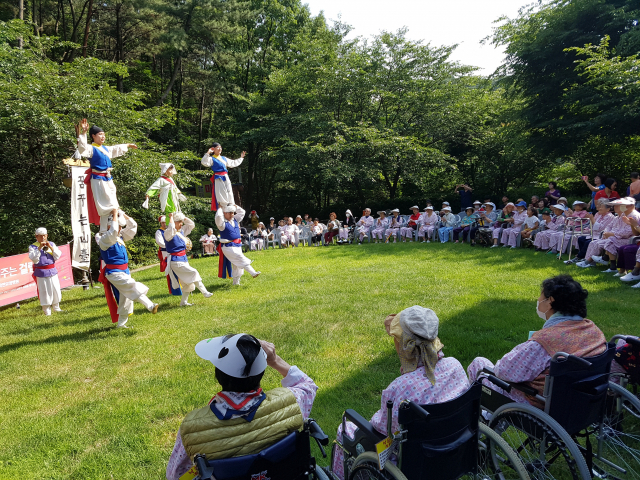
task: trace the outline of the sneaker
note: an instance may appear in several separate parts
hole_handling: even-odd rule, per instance
[[[181,307],[192,306],[193,306],[193,304],[188,302],[181,302],[180,305]]]
[[[568,260],[564,262],[567,265],[575,264],[580,262],[580,259],[576,258],[575,258]]]
[[[456,244],[460,242],[458,241],[457,239],[455,242]]]
[[[499,245],[495,244],[490,247],[491,248],[495,248],[499,247]]]
[[[618,272],[612,276],[617,277],[621,277],[625,275],[625,274],[622,273],[622,272]]]
[[[501,246],[504,248],[507,248],[509,246],[506,244]]]
[[[633,275],[633,273],[632,272],[620,277],[621,281],[628,282],[640,280],[640,275]]]
[[[617,271],[617,269],[613,269],[609,268],[606,270],[602,271],[602,273],[616,273]]]
[[[640,288],[640,283],[637,284],[632,286],[631,288]]]
[[[257,278],[261,273],[260,271],[257,271],[255,275],[253,275],[253,278]]]
[[[147,310],[153,314],[156,314],[158,310],[159,306],[159,304],[155,303],[152,307]]]
[[[54,305],[52,308],[53,311],[56,312],[63,312],[63,310],[58,306],[60,305]]]
[[[431,243],[430,240],[427,240],[426,244],[427,243]]]
[[[551,249],[546,252],[548,254],[556,254],[558,253],[555,249]]]
[[[45,316],[51,316],[51,308],[49,307],[44,310],[43,311]]]
[[[595,266],[594,264],[584,261],[577,264],[578,267],[583,268],[587,268]]]
[[[516,246],[511,246],[513,247],[509,247],[512,249],[516,249]]]
[[[592,259],[595,262],[602,265],[609,265],[609,262],[605,260],[603,260],[602,256],[593,256]]]
[[[203,296],[205,298],[209,298],[214,295],[213,294],[212,292],[207,292],[209,291],[205,292],[204,291]]]

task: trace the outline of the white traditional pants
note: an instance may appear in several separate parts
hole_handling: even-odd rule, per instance
[[[224,207],[229,204],[235,204],[232,187],[228,174],[224,176],[224,180],[217,178],[214,180],[214,184],[216,199],[219,207]]]
[[[243,254],[241,246],[237,246],[231,247],[223,246],[222,251],[224,255],[231,263],[233,265],[232,272],[233,283],[237,286],[240,282],[240,278],[246,270],[250,275],[255,276],[257,272],[251,266],[252,260],[249,259]]]
[[[61,293],[58,275],[54,275],[50,277],[36,277],[39,299],[41,307],[48,307],[52,305],[58,305],[61,300]]]
[[[100,217],[100,231],[106,231],[108,226],[108,218],[114,209],[118,209],[119,205],[116,194],[116,188],[112,179],[107,181],[100,179],[91,178],[90,182],[95,205],[97,212]]]
[[[114,272],[106,275],[107,280],[119,291],[118,314],[118,326],[124,326],[127,322],[128,318],[133,312],[133,301],[137,301],[143,304],[149,310],[153,308],[154,304],[146,295],[150,289],[144,285],[134,280],[130,275],[123,272]]]

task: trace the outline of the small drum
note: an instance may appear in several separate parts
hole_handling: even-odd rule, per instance
[[[185,242],[186,246],[185,249],[188,254],[192,249],[193,247],[192,240],[187,237],[185,237]]]

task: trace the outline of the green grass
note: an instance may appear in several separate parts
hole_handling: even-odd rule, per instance
[[[361,246],[295,249],[250,253],[262,275],[255,280],[246,275],[240,288],[217,278],[217,259],[209,258],[192,261],[215,296],[206,300],[198,293],[191,297],[195,305],[187,309],[179,308],[179,298],[167,295],[166,282],[157,267],[135,273],[133,277],[151,287],[149,297],[162,305],[154,317],[138,304],[129,322],[133,329],[117,330],[112,327],[101,288],[88,291],[77,289],[63,293],[63,314],[44,317],[36,301],[24,302],[21,309],[0,310],[0,479],[162,479],[180,421],[187,412],[206,403],[217,390],[212,365],[195,356],[194,347],[200,339],[232,332],[247,332],[275,343],[280,356],[309,374],[320,386],[312,414],[332,438],[345,408],[354,408],[369,418],[379,407],[380,392],[399,374],[399,363],[392,342],[381,325],[385,316],[417,303],[433,309],[441,319],[440,334],[447,355],[456,357],[466,367],[476,355],[497,359],[543,324],[534,311],[542,279],[568,271],[589,290],[589,316],[609,337],[617,333],[638,333],[636,307],[640,292],[621,285],[619,280],[591,269],[567,267],[550,256],[522,250],[486,249],[450,244],[365,245]],[[269,389],[279,385],[279,374],[268,370],[262,385]]]

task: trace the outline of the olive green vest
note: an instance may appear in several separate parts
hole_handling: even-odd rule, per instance
[[[266,398],[258,408],[252,421],[248,422],[242,418],[236,418],[228,420],[219,420],[208,406],[194,410],[187,415],[180,426],[180,432],[183,445],[188,455],[192,458],[197,454],[205,454],[208,459],[219,459],[254,454],[277,442],[292,432],[300,429],[303,425],[302,413],[292,392],[286,388],[277,388],[266,392]]]

